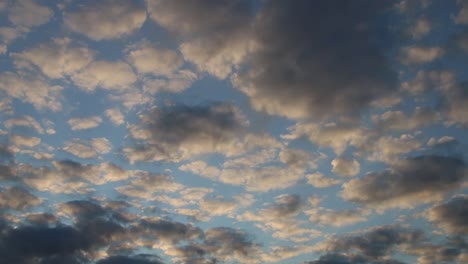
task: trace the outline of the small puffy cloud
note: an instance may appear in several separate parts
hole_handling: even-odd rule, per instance
[[[81,5],[75,10],[64,12],[64,24],[73,31],[77,32],[97,41],[102,40],[119,38],[128,35],[137,30],[142,26],[146,19],[146,11],[142,1],[108,0],[102,1],[87,1],[87,5]]]
[[[127,171],[114,164],[107,162],[95,165],[91,164],[84,164],[68,160],[61,161],[52,161],[53,168],[41,167],[37,168],[26,164],[19,166],[18,171],[23,176],[22,181],[30,187],[40,191],[46,191],[54,193],[86,193],[91,191],[90,184],[101,185],[111,182],[121,181],[137,175],[137,171]]]
[[[428,219],[436,225],[440,227],[448,233],[455,235],[461,235],[468,234],[468,224],[466,216],[468,215],[468,195],[460,195],[456,196],[444,203],[439,204],[431,208],[427,211],[427,215]]]
[[[131,65],[135,67],[138,73],[143,74],[164,75],[164,76],[172,74],[176,71],[182,66],[184,62],[182,56],[175,51],[168,49],[153,47],[148,42],[144,42],[137,45],[130,46],[127,52],[127,59]]]
[[[404,131],[419,129],[429,126],[435,123],[440,120],[440,114],[433,110],[428,108],[417,107],[411,115],[408,115],[401,111],[388,111],[380,115],[376,115],[372,116],[372,120],[377,128],[387,131],[389,130]]]
[[[339,227],[351,225],[361,222],[367,221],[367,217],[370,213],[370,210],[358,209],[352,210],[354,209],[347,209],[339,211],[336,211],[320,207],[318,208],[307,209],[304,213],[310,216],[309,220],[314,223],[319,224],[325,226],[334,226]]]
[[[8,187],[0,189],[0,209],[6,209],[23,210],[28,208],[34,206],[38,205],[42,203],[41,199],[35,196],[25,189],[18,187]]]
[[[15,25],[21,27],[25,27],[27,28],[37,26],[44,24],[49,21],[53,14],[52,10],[48,7],[37,4],[35,0],[17,0],[13,6],[9,10],[8,17],[11,22]]]
[[[416,73],[416,75],[413,79],[406,81],[402,83],[401,88],[403,91],[407,91],[413,94],[421,94],[422,92],[434,90],[442,88],[443,90],[447,89],[452,86],[455,82],[455,76],[453,72],[447,71],[438,71],[434,70],[430,71],[425,71],[421,70]]]
[[[78,139],[74,139],[66,144],[63,148],[63,150],[78,157],[83,158],[92,158],[96,157],[101,154],[105,154],[110,152],[112,148],[110,141],[105,138],[93,138],[92,140],[86,141]]]
[[[468,24],[468,3],[465,1],[458,1],[459,5],[460,3],[461,8],[459,12],[454,18],[455,23],[460,24]]]
[[[237,220],[244,221],[249,221],[256,222],[259,227],[264,230],[273,230],[273,237],[282,239],[286,239],[298,242],[308,241],[319,233],[317,230],[302,228],[302,223],[294,218],[300,213],[304,207],[304,204],[301,198],[297,195],[284,194],[276,197],[274,203],[270,204],[265,208],[259,210],[255,213],[249,211],[245,212],[237,217]]]
[[[34,48],[18,53],[13,54],[13,57],[17,66],[24,67],[33,65],[38,68],[47,76],[54,79],[62,78],[69,76],[82,69],[92,61],[94,56],[94,52],[85,47],[81,47],[73,43],[71,39],[67,38],[55,38],[50,43],[42,44]]]
[[[21,127],[26,127],[34,129],[37,133],[42,134],[44,133],[44,130],[40,124],[32,117],[27,115],[17,118],[12,118],[7,120],[3,123],[6,128],[10,129],[14,127],[20,126]]]
[[[407,154],[413,151],[420,149],[423,143],[413,137],[413,135],[403,134],[399,137],[383,136],[374,139],[367,144],[361,145],[359,149],[359,154],[366,154],[369,161],[383,161],[387,163],[392,163],[400,159],[402,155]]]
[[[97,116],[91,116],[93,117],[77,118],[73,118],[69,119],[67,123],[69,124],[71,129],[75,131],[76,130],[83,130],[95,128],[99,126],[102,121],[102,118]]]
[[[175,192],[181,190],[184,186],[181,184],[176,182],[173,177],[168,175],[158,174],[153,174],[142,172],[128,185],[116,188],[118,192],[124,195],[131,197],[136,197],[144,199],[151,200],[155,199],[154,193],[161,192]]]
[[[71,78],[76,85],[86,91],[93,91],[100,88],[113,91],[122,92],[131,89],[137,78],[131,67],[127,63],[120,61],[93,61],[80,71],[72,75]]]
[[[338,175],[348,177],[357,175],[360,171],[360,165],[359,161],[355,159],[337,158],[331,162],[332,168],[332,172]]]
[[[0,73],[0,91],[5,93],[6,95],[23,101],[31,104],[39,110],[47,109],[55,112],[62,109],[61,98],[61,93],[63,89],[61,86],[51,85],[36,76],[34,77],[21,75],[17,73],[8,72]]]
[[[104,113],[110,120],[113,124],[118,125],[122,125],[125,121],[125,117],[118,108],[110,108],[112,109],[107,109]]]
[[[412,26],[408,29],[408,32],[413,38],[418,39],[419,39],[426,35],[432,30],[432,26],[429,20],[424,18],[419,18],[421,19],[416,20]]]
[[[307,183],[315,187],[316,188],[325,188],[337,185],[341,183],[341,181],[340,180],[329,177],[327,177],[321,173],[317,172],[318,173],[314,173],[306,175],[307,181]]]
[[[303,0],[294,2],[270,1],[264,3],[254,23],[254,50],[250,53],[243,69],[233,79],[233,84],[248,96],[252,105],[255,110],[294,119],[331,117],[335,114],[353,115],[369,105],[371,101],[394,91],[396,87],[396,77],[379,46],[368,39],[379,38],[384,34],[381,28],[373,28],[374,21],[388,10],[390,2],[376,4],[371,1],[347,3],[345,8],[341,6],[345,3],[338,1],[313,1]],[[358,60],[360,67],[355,67]]]
[[[411,65],[416,64],[422,64],[431,62],[439,58],[444,54],[444,50],[439,47],[430,47],[414,46],[402,48],[401,53],[401,61],[405,64]]]
[[[376,172],[371,172],[360,178],[351,180],[343,185],[343,190],[340,195],[346,200],[371,207],[380,209],[395,208],[412,208],[417,205],[441,200],[448,192],[459,188],[468,175],[467,169],[465,163],[461,160],[457,158],[427,155],[402,160],[394,164],[391,168],[384,171]]]
[[[348,146],[360,146],[369,142],[370,132],[365,128],[352,123],[326,123],[322,124],[312,123],[303,123],[299,122],[293,126],[288,128],[289,134],[280,135],[283,139],[290,140],[298,139],[304,136],[308,138],[312,142],[322,147],[327,147],[332,149],[337,154],[342,154]]]
[[[26,147],[31,148],[36,146],[41,143],[41,139],[37,137],[30,137],[19,135],[14,135],[10,138],[13,144],[19,147]]]

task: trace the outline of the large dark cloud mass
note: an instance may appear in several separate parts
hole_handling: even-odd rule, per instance
[[[380,26],[378,35],[375,31],[379,24],[377,19],[383,16],[393,1],[370,1],[366,0],[350,1],[337,0],[327,1],[288,1],[274,0],[265,2],[256,19],[255,26],[255,36],[256,50],[251,54],[244,72],[239,74],[235,82],[240,89],[248,95],[254,108],[272,114],[295,118],[323,117],[336,113],[350,113],[363,108],[373,99],[395,89],[396,79],[395,73],[391,69],[379,45],[386,29]]]

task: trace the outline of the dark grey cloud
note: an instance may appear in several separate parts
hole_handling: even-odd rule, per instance
[[[247,259],[256,256],[259,252],[259,245],[253,242],[252,238],[248,234],[243,231],[230,228],[226,227],[218,227],[209,229],[205,232],[205,236],[204,245],[206,251],[215,256],[219,261],[224,262],[229,259],[235,256],[239,259]]]
[[[138,223],[132,230],[133,233],[139,234],[142,238],[164,240],[172,243],[176,243],[183,240],[187,240],[197,238],[202,236],[202,230],[193,226],[189,224],[185,224],[178,222],[161,219],[155,220],[143,220]]]
[[[246,122],[238,109],[231,104],[223,103],[212,103],[205,105],[193,106],[181,105],[157,108],[151,112],[141,116],[141,124],[131,128],[131,133],[134,139],[143,139],[145,143],[136,145],[136,147],[124,149],[128,157],[131,161],[136,160],[177,160],[198,154],[214,152],[230,152],[234,151],[231,143],[236,140],[240,140],[240,137],[245,134]]]
[[[320,245],[320,248],[327,253],[318,260],[310,263],[386,263],[402,263],[389,258],[399,246],[410,246],[415,245],[425,240],[423,232],[415,229],[402,227],[393,225],[388,225],[369,228],[369,229],[337,237],[333,237],[328,239]]]
[[[288,1],[274,0],[264,2],[255,22],[255,36],[256,50],[250,55],[246,65],[246,69],[235,78],[234,84],[248,95],[254,108],[272,114],[295,118],[318,118],[337,113],[343,114],[354,113],[364,108],[374,99],[396,90],[396,77],[380,48],[386,38],[386,29],[378,19],[382,19],[394,2],[390,1],[378,2],[366,0],[352,1],[335,0],[331,1]]]
[[[163,262],[158,258],[160,257],[149,255],[139,255],[135,256],[112,256],[102,260],[100,260],[95,264],[163,264]]]
[[[371,261],[368,259],[360,255],[353,255],[333,254],[328,254],[321,256],[318,260],[307,262],[305,263],[308,264],[404,264],[404,262],[401,262],[397,260],[383,260]]]
[[[418,204],[425,203],[442,199],[447,192],[458,189],[468,176],[467,168],[465,162],[459,158],[433,155],[426,155],[402,160],[394,164],[391,168],[384,171],[376,172],[371,172],[360,178],[351,180],[343,185],[342,197],[349,201],[369,206],[383,209],[395,207],[406,208],[410,208]]]
[[[272,213],[278,217],[283,217],[290,216],[295,214],[302,208],[303,202],[300,196],[298,195],[282,195],[278,197],[277,196],[275,203],[268,209],[266,210],[271,210]]]
[[[429,220],[433,222],[438,226],[445,230],[446,232],[451,234],[458,235],[468,234],[468,195],[460,195],[454,197],[448,201],[444,203],[439,204],[431,208],[428,212],[428,216]]]

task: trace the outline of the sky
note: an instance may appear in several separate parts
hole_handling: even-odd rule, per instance
[[[349,264],[468,264],[468,0],[227,0],[0,0],[0,263],[39,264],[211,264],[220,263]]]

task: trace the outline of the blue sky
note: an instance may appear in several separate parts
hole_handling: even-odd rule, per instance
[[[386,1],[304,0],[135,0],[63,1],[29,0],[0,0],[0,259],[6,263],[42,264],[63,263],[131,264],[192,263],[304,263],[311,264],[468,263],[468,181],[467,149],[468,105],[468,0],[390,0]]]

